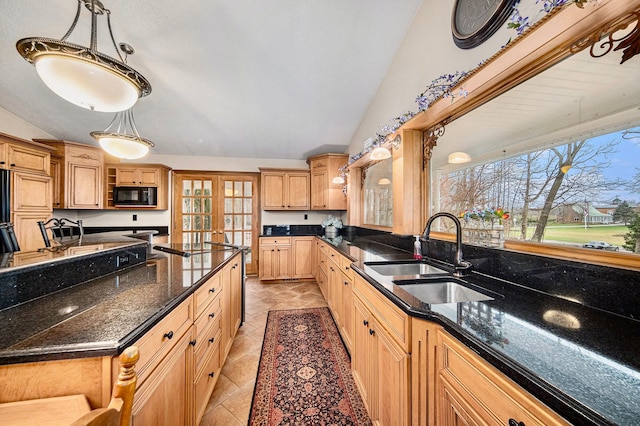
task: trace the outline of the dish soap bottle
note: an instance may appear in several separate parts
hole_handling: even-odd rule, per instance
[[[416,259],[421,259],[423,258],[422,251],[422,247],[419,235],[415,235],[414,247],[413,254],[413,258]]]

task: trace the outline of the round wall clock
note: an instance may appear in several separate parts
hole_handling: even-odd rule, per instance
[[[513,7],[517,0],[456,0],[454,6],[452,16],[452,33],[455,44],[462,49],[469,49],[477,46],[484,42],[500,28],[513,11]]]

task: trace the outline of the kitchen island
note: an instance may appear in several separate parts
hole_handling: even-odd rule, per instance
[[[37,262],[0,272],[4,294],[28,293],[14,289],[29,286],[15,274],[20,271],[34,287],[39,287],[38,276],[55,280],[56,265],[76,276],[88,276],[98,258],[112,265],[113,272],[64,287],[50,286],[48,294],[24,300],[0,310],[0,383],[0,402],[4,402],[77,393],[85,394],[93,407],[105,406],[108,402],[113,381],[117,373],[117,355],[132,344],[140,347],[141,357],[136,369],[139,377],[134,416],[142,424],[152,424],[154,416],[161,415],[185,424],[193,424],[202,413],[241,321],[244,275],[243,250],[206,244],[196,249],[182,246],[161,244],[166,247],[185,251],[184,257],[151,249],[146,241],[113,235],[92,235],[74,248],[84,247],[91,254],[56,255],[53,261]],[[176,383],[182,383],[183,389],[173,406],[157,407],[158,399],[166,392],[176,393]],[[54,271],[54,278],[46,275]]]

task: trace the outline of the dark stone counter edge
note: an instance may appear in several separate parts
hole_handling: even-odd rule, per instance
[[[178,296],[165,306],[150,317],[139,326],[121,339],[110,344],[102,343],[84,346],[78,344],[53,348],[47,348],[46,352],[42,351],[15,351],[10,355],[0,356],[0,365],[4,365],[46,361],[99,357],[107,356],[111,357],[120,355],[126,348],[134,343],[161,321],[169,313],[189,297],[202,285],[232,260],[242,250],[235,250],[233,254],[218,265],[194,284],[189,290]]]
[[[471,335],[455,323],[437,313],[428,313],[413,309],[362,270],[357,264],[359,260],[341,250],[339,246],[334,246],[340,253],[354,262],[351,266],[354,271],[372,285],[389,300],[410,316],[420,318],[437,323],[471,350],[556,412],[573,424],[583,424],[616,425],[586,406],[538,377],[534,374],[502,354],[496,351]],[[434,261],[438,266],[442,266],[442,262]]]

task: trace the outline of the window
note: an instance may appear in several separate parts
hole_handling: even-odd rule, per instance
[[[392,181],[392,158],[391,158],[374,163],[363,171],[363,181],[364,212],[363,223],[367,225],[371,225],[383,227],[393,227],[393,204]]]

